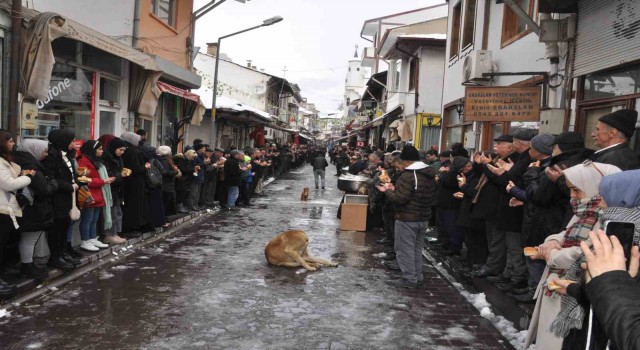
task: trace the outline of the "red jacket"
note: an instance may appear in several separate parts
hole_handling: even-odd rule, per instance
[[[91,194],[94,200],[94,202],[86,206],[88,208],[102,207],[106,206],[102,191],[102,187],[105,183],[100,177],[99,173],[97,169],[93,163],[87,157],[81,156],[77,161],[79,167],[86,167],[88,171],[87,177],[91,178],[92,181],[88,184]]]

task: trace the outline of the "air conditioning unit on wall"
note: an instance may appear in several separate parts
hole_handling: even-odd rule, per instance
[[[465,58],[463,66],[463,83],[475,83],[486,82],[490,80],[490,77],[483,77],[483,73],[491,73],[493,65],[492,60],[492,53],[488,50],[474,50]]]

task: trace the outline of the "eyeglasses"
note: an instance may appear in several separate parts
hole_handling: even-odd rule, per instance
[[[593,166],[594,169],[603,177],[605,177],[604,173],[600,170],[592,160],[588,159],[582,163],[584,167]]]

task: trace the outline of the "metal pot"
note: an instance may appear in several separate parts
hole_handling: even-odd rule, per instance
[[[343,176],[345,175],[339,177],[338,182],[338,188],[342,191],[349,193],[357,193],[361,185],[366,184],[369,178],[364,177],[360,176]]]

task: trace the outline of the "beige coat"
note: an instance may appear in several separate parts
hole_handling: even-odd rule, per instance
[[[20,176],[21,169],[19,165],[9,162],[0,156],[0,214],[8,215],[11,216],[14,221],[14,225],[18,225],[14,217],[22,217],[22,211],[17,202],[14,192],[29,185],[31,183],[31,179],[27,176]]]
[[[550,326],[560,312],[561,304],[561,296],[554,292],[551,296],[546,296],[546,286],[548,282],[558,279],[558,275],[549,271],[550,267],[558,269],[568,269],[579,257],[582,253],[580,247],[570,247],[552,251],[548,260],[546,261],[547,265],[538,286],[534,297],[537,301],[533,312],[524,346],[526,350],[535,340],[536,344],[536,349],[541,349],[550,350],[561,349],[563,340],[548,330]],[[545,242],[556,240],[562,245],[564,242],[565,231],[558,234],[551,235],[545,239]],[[567,226],[568,228],[578,220],[575,215]],[[597,231],[600,227],[599,221],[593,226],[593,231]],[[591,243],[588,239],[586,242]]]

